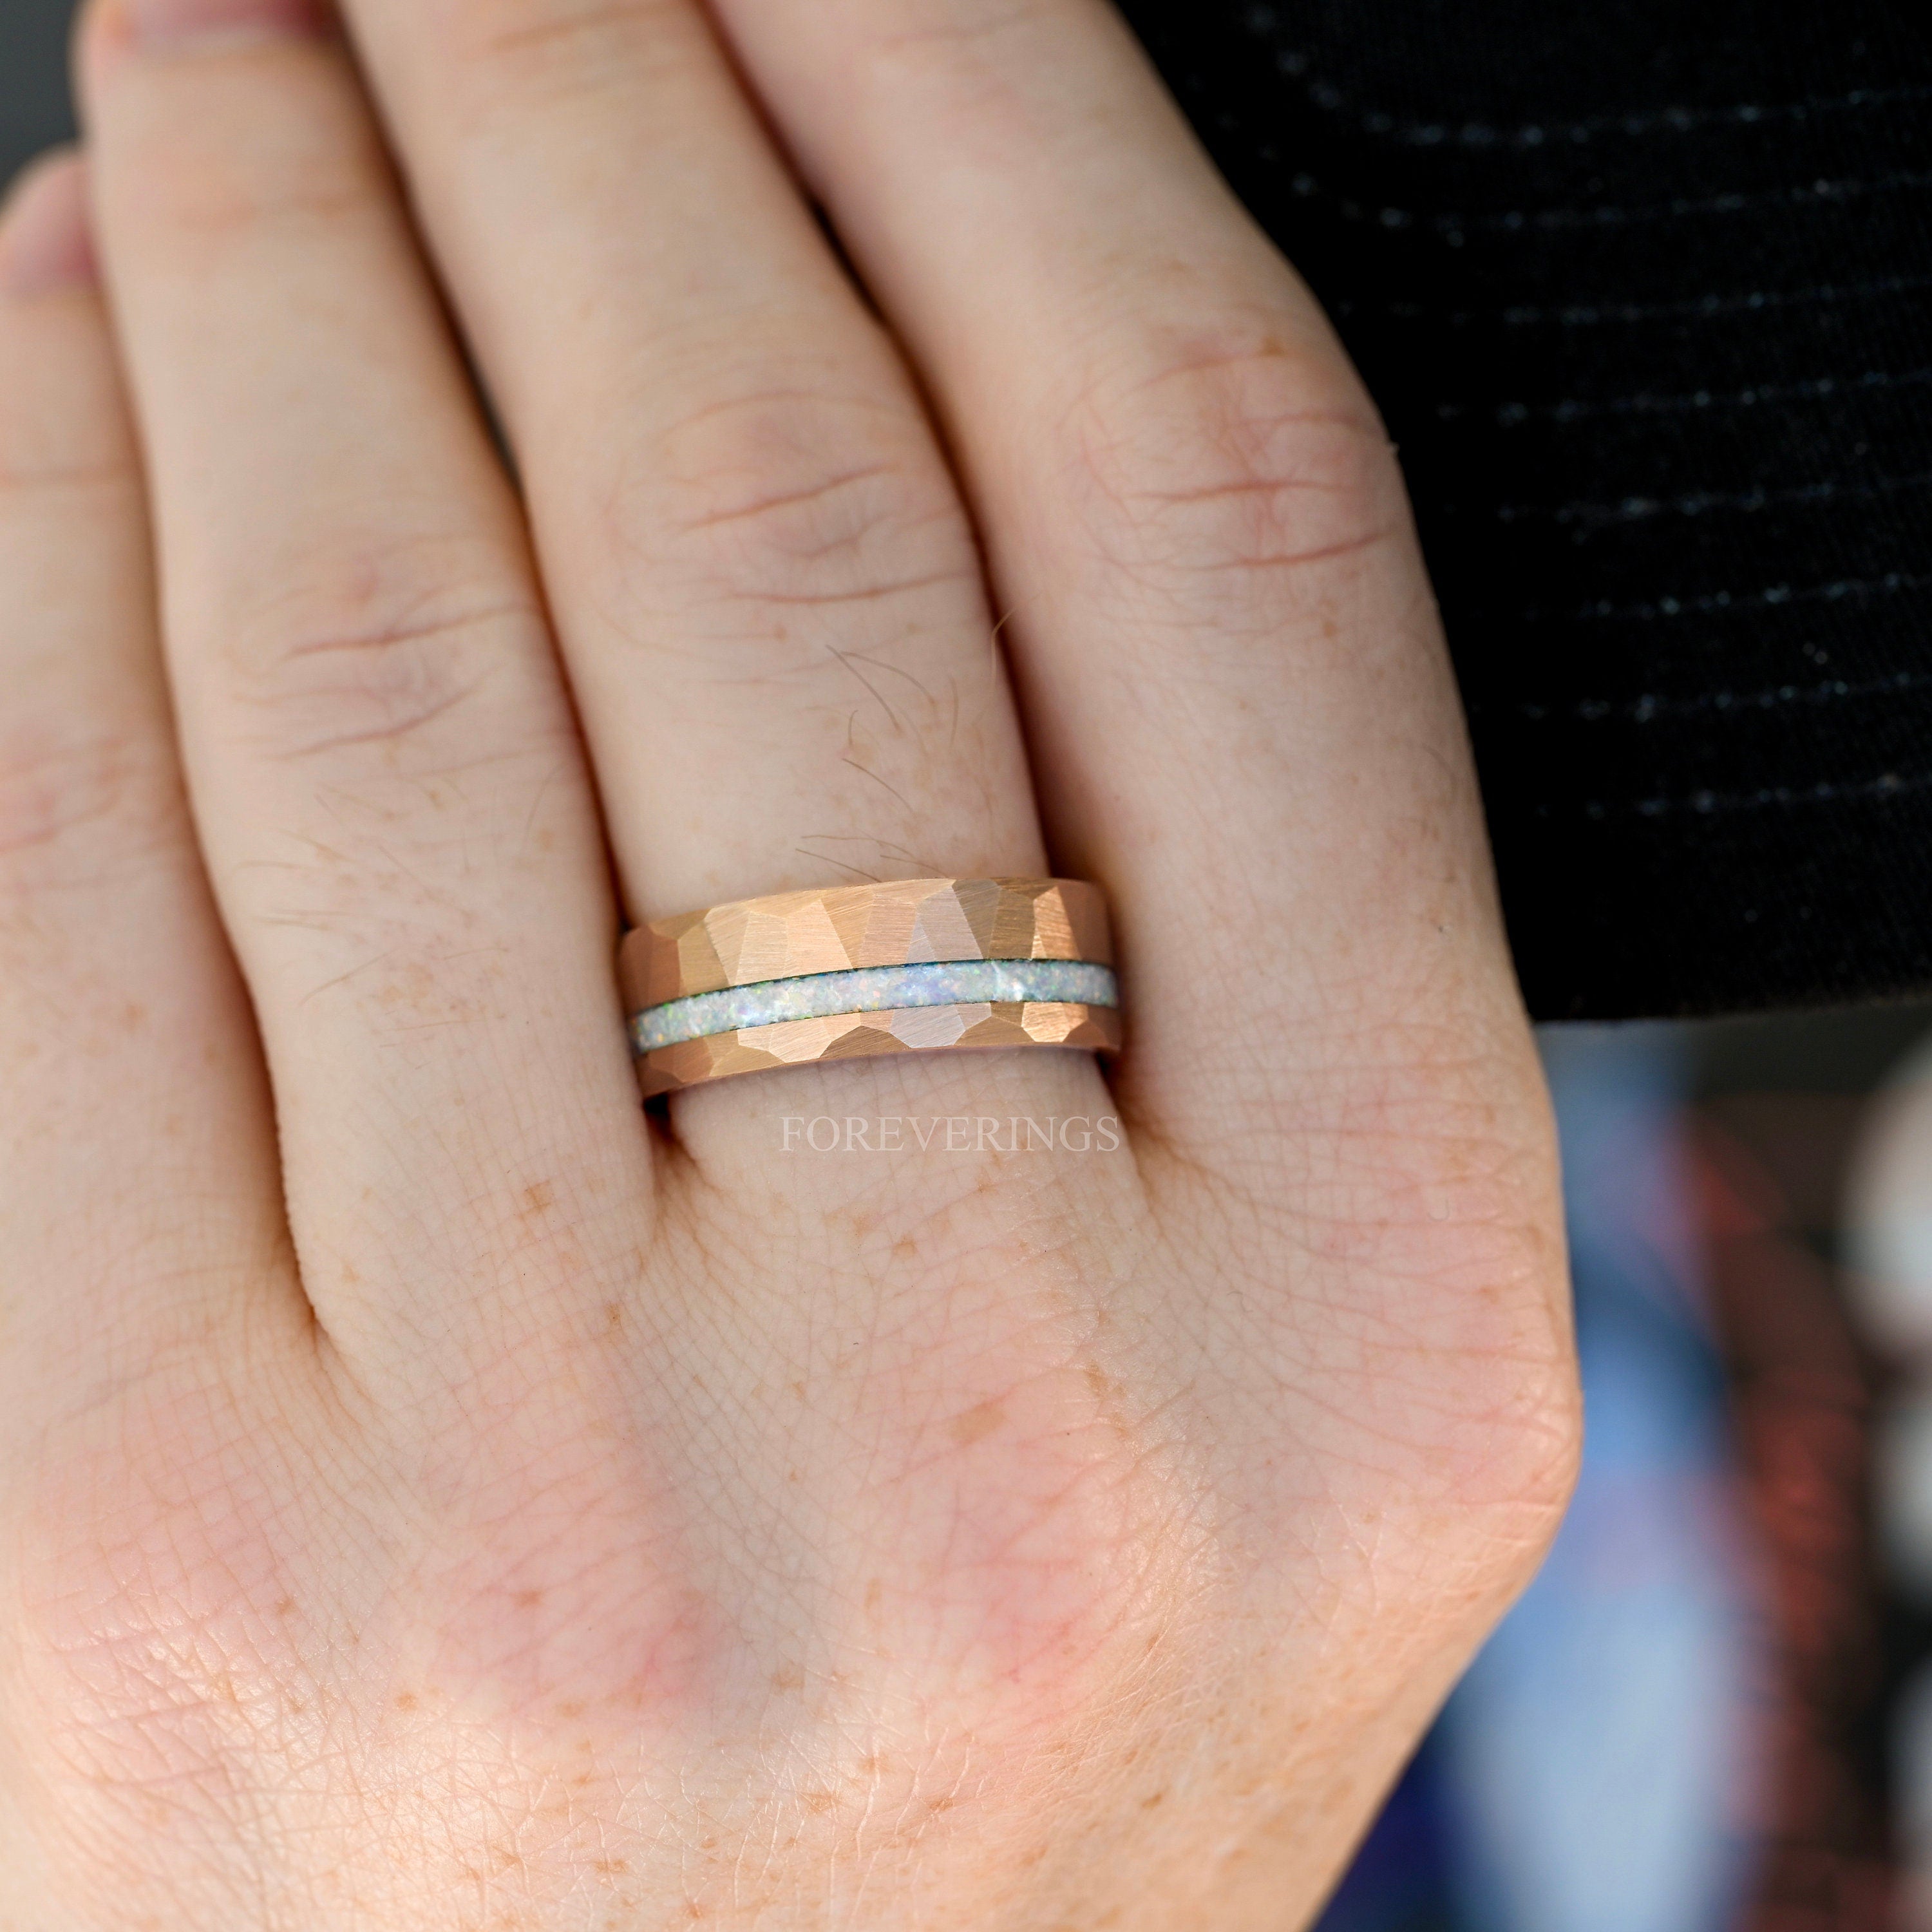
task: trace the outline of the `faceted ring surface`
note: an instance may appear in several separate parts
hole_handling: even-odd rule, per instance
[[[942,879],[886,882],[776,895],[650,923],[626,936],[622,963],[633,1042],[646,1098],[743,1073],[819,1061],[910,1052],[1040,1046],[1118,1052],[1122,1041],[1109,924],[1104,896],[1092,885],[1064,880]]]

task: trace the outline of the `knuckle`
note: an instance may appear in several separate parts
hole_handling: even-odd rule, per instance
[[[670,0],[440,0],[430,14],[434,29],[448,54],[447,73],[458,81],[471,106],[485,109],[504,96],[578,95],[614,86],[634,90],[644,68],[671,68],[688,59],[696,41],[694,15]]]
[[[236,1424],[207,1389],[208,1370],[181,1374],[172,1362],[143,1380],[141,1401],[122,1412],[140,1418],[119,1430],[63,1431],[76,1449],[54,1479],[22,1498],[19,1544],[16,1695],[37,1717],[28,1754],[45,1822],[86,1846],[115,1880],[146,1877],[142,1903],[170,1884],[220,1884],[222,1860],[210,1855],[250,1811],[249,1771],[284,1752],[298,1734],[291,1718],[317,1688],[273,1633],[289,1628],[287,1616],[263,1614],[297,1582],[264,1530],[277,1511],[269,1485],[248,1464]],[[151,1820],[164,1792],[171,1816],[189,1828],[168,1857],[157,1860]],[[170,1454],[167,1477],[154,1484],[128,1474],[135,1443]]]
[[[240,46],[206,79],[213,97],[203,113],[171,118],[165,139],[148,140],[139,168],[122,172],[116,188],[137,229],[168,236],[173,248],[211,256],[265,232],[326,230],[364,218],[392,193],[388,170],[370,130],[344,98],[338,77],[326,68],[334,58],[319,47],[298,42]]]
[[[1528,1513],[1524,1560],[1532,1568],[1552,1539],[1568,1508],[1580,1471],[1583,1452],[1584,1424],[1581,1387],[1568,1343],[1552,1353],[1543,1372],[1527,1384],[1508,1432],[1509,1491]],[[1552,1293],[1567,1292],[1567,1276],[1552,1284]]]
[[[669,562],[692,579],[698,594],[728,604],[849,604],[874,601],[973,574],[973,554],[961,506],[910,414],[877,400],[835,398],[804,389],[770,391],[712,407],[681,421],[664,440],[651,491],[668,502],[664,517],[638,520],[661,529]]]
[[[1090,538],[1106,557],[1144,586],[1190,600],[1206,592],[1226,615],[1258,599],[1272,610],[1311,572],[1341,568],[1399,538],[1407,529],[1406,497],[1390,445],[1364,393],[1336,364],[1259,326],[1222,326],[1148,331],[1090,379],[1069,413],[1075,475]]]
[[[44,575],[51,558],[67,554],[71,546],[56,533],[64,531],[98,555],[104,531],[119,532],[144,520],[146,512],[132,442],[98,320],[65,312],[0,318],[0,543],[6,545],[0,569],[14,594]]]
[[[1414,1441],[1425,1459],[1408,1479],[1426,1500],[1440,1537],[1470,1538],[1470,1569],[1511,1588],[1534,1566],[1562,1519],[1581,1459],[1582,1419],[1563,1234],[1546,1148],[1496,1142],[1490,1131],[1466,1120],[1447,1124],[1440,1144],[1412,1160],[1420,1180],[1412,1200],[1396,1199],[1377,1235],[1392,1385],[1409,1391],[1417,1416],[1430,1417]],[[1398,1326],[1418,1294],[1445,1296],[1444,1312],[1430,1322]]]
[[[1495,1604],[1511,1599],[1533,1576],[1562,1525],[1581,1469],[1583,1428],[1580,1386],[1567,1345],[1543,1352],[1526,1351],[1522,1359],[1507,1365],[1507,1382],[1488,1417],[1480,1448],[1468,1450],[1472,1478],[1441,1509],[1426,1540],[1426,1555],[1432,1567],[1448,1559],[1467,1575],[1472,1594]]]
[[[1533,1061],[1518,1030],[1484,1041],[1490,1022],[1466,1010],[1461,1018],[1363,1034],[1337,1071],[1304,1070],[1268,1110],[1283,1138],[1234,1148],[1220,1168],[1216,1221],[1228,1252],[1268,1257],[1239,1292],[1222,1295],[1232,1347],[1282,1365],[1282,1385],[1293,1400],[1312,1401],[1370,1506],[1399,1510],[1427,1550],[1449,1552],[1484,1592],[1520,1583],[1561,1521],[1580,1456],[1581,1420],[1555,1137]]]
[[[0,730],[0,884],[16,890],[46,882],[70,885],[80,877],[98,878],[106,867],[134,866],[164,837],[179,830],[171,764],[158,734],[151,741],[134,734],[101,730],[64,731],[45,722],[27,718],[10,722]]]
[[[49,446],[48,440],[8,434],[8,425],[0,422],[0,513],[30,515],[50,508],[85,515],[91,507],[86,500],[98,500],[100,510],[110,516],[121,511],[136,489],[137,479],[130,458],[121,451],[61,450]]]
[[[138,508],[139,478],[123,426],[95,383],[76,384],[66,369],[50,369],[44,361],[35,370],[40,381],[26,394],[0,396],[0,514],[10,521],[50,511],[74,520],[122,520]]]
[[[879,26],[865,49],[876,90],[901,92],[915,87],[924,101],[939,95],[951,101],[984,106],[989,94],[1009,92],[1012,74],[1025,70],[1015,60],[1034,54],[1038,42],[1052,32],[1053,22],[1032,0],[973,0],[973,4],[904,6]]]
[[[452,741],[485,756],[493,747],[478,740],[473,715],[504,674],[547,647],[541,615],[527,592],[514,586],[492,592],[440,568],[434,551],[395,553],[298,572],[293,586],[236,626],[226,656],[229,686],[260,752],[286,763],[361,753],[394,765],[409,763],[416,754],[444,764]]]

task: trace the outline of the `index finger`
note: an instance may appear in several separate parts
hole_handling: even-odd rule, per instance
[[[981,521],[1009,628],[1056,864],[1112,891],[1131,974],[1132,1045],[1122,1072],[1133,1110],[1197,1146],[1249,1144],[1258,1126],[1333,1115],[1332,1075],[1357,1081],[1365,1053],[1397,1064],[1526,1062],[1526,1038],[1504,946],[1465,728],[1396,464],[1376,412],[1310,296],[1219,178],[1112,10],[1091,0],[712,0],[747,72],[936,396]]]

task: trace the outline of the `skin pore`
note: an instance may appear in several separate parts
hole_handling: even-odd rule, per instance
[[[1309,295],[1216,179],[1111,10],[1075,0],[350,0],[339,21],[298,0],[95,0],[80,28],[86,148],[32,174],[0,223],[0,1932],[1155,1931],[1304,1924],[1455,1673],[1534,1567],[1567,1498],[1578,1432],[1551,1126],[1502,933],[1455,688],[1387,438]],[[922,1055],[736,1080],[640,1108],[614,968],[623,922],[842,879],[1056,874],[1102,884],[1115,911],[1130,1035],[1125,1054]],[[878,1122],[1118,1119],[1118,1145],[887,1137]],[[784,1128],[816,1116],[874,1125],[822,1153]]]

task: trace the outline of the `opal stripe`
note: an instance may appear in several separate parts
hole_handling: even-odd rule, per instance
[[[633,1041],[640,1054],[735,1030],[794,1021],[923,1007],[982,1004],[1077,1004],[1111,1009],[1119,1006],[1118,982],[1112,969],[1090,963],[1050,960],[976,961],[854,970],[778,980],[682,998],[644,1010],[632,1021]]]

